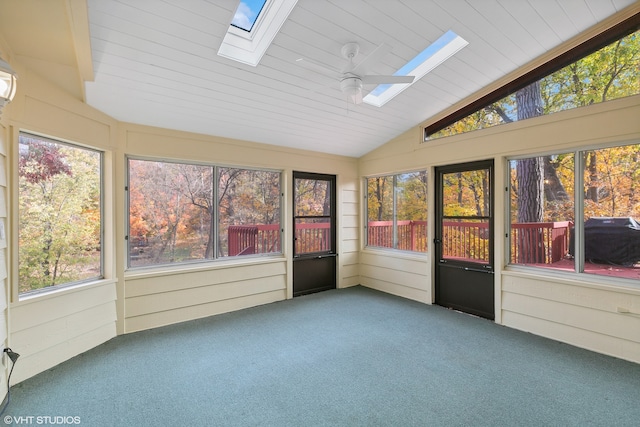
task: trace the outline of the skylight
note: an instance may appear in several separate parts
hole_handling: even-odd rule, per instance
[[[453,31],[449,30],[410,61],[393,74],[399,76],[416,76],[412,84],[383,84],[379,85],[367,95],[363,98],[363,102],[379,107],[383,106],[387,102],[399,94],[467,45],[469,43],[459,36]]]
[[[246,31],[250,32],[255,24],[267,0],[242,0],[235,12],[231,25]]]
[[[241,0],[218,51],[218,55],[256,67],[264,54],[297,2],[297,0]]]

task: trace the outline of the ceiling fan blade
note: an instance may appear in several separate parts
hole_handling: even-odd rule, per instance
[[[335,77],[339,76],[342,72],[340,70],[330,67],[310,59],[306,58],[299,58],[295,60],[297,64],[302,66],[313,71],[315,71],[328,76]]]
[[[367,71],[374,65],[381,61],[387,54],[391,52],[391,46],[382,43],[372,52],[354,67],[350,72],[355,74],[362,73]]]
[[[382,75],[366,75],[361,77],[362,82],[365,84],[408,84],[413,82],[415,77],[413,76],[404,76]]]

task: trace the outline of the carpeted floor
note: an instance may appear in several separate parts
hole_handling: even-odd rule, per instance
[[[326,292],[162,328],[121,336],[13,387],[11,403],[2,420],[14,424],[72,424],[86,426],[604,426],[640,426],[640,366],[500,326],[488,321],[435,306],[425,305],[361,287]]]

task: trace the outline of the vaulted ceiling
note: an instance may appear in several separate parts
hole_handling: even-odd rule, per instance
[[[240,0],[11,0],[0,0],[0,34],[19,60],[94,107],[121,121],[357,157],[361,156],[411,128],[435,118],[511,74],[622,11],[640,10],[640,2],[632,0],[307,0],[298,0],[257,66],[246,65],[218,55],[218,51]],[[295,61],[301,57],[338,70],[347,64],[339,51],[346,42],[357,42],[361,48],[356,63],[384,43],[392,50],[369,68],[369,74],[392,74],[450,29],[466,40],[468,45],[382,107],[348,104],[339,87],[339,79]]]

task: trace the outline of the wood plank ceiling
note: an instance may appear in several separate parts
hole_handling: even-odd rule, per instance
[[[86,103],[122,121],[356,157],[361,156],[464,99],[625,8],[639,3],[630,0],[299,0],[259,64],[253,67],[218,56],[217,52],[239,0],[87,0],[95,80],[86,84]],[[295,60],[304,56],[334,69],[346,64],[339,51],[345,42],[359,42],[362,58],[384,42],[393,50],[368,71],[373,74],[391,74],[448,30],[452,30],[468,41],[469,45],[382,107],[347,104],[337,80],[299,65]]]

